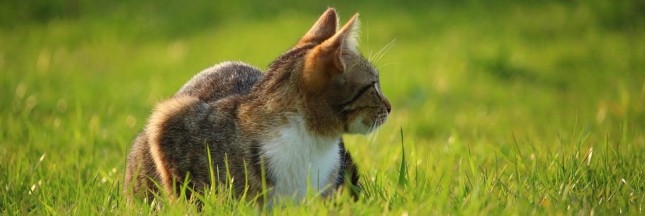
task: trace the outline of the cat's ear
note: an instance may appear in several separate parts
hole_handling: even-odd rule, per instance
[[[328,8],[319,18],[314,24],[311,28],[298,42],[298,44],[312,43],[320,43],[328,39],[333,36],[336,32],[338,21],[337,14],[334,8]]]
[[[359,14],[357,13],[340,29],[331,37],[326,40],[321,44],[317,46],[311,51],[306,60],[312,66],[316,66],[318,70],[323,69],[325,70],[334,69],[339,72],[345,71],[347,54],[358,54],[358,28],[360,24],[358,18]],[[326,68],[319,68],[324,67]]]
[[[360,25],[360,21],[358,19],[359,14],[357,13],[340,29],[336,33],[336,34],[322,43],[319,47],[324,50],[325,50],[327,55],[330,55],[337,70],[341,72],[345,71],[346,67],[346,54],[358,54],[358,29]]]
[[[334,75],[343,73],[346,69],[346,62],[358,53],[357,45],[358,45],[357,37],[359,24],[358,14],[355,14],[348,22],[331,37],[312,49],[305,58],[304,62],[303,77],[306,85],[309,86],[309,89],[315,91],[320,91],[322,87],[326,86],[329,81]]]

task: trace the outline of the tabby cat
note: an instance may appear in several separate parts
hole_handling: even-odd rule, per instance
[[[200,192],[211,185],[211,173],[217,184],[230,183],[236,195],[246,193],[248,197],[260,198],[266,190],[269,203],[281,199],[301,200],[308,192],[327,196],[347,184],[352,188],[351,193],[356,197],[358,182],[358,171],[342,140],[342,135],[349,133],[369,133],[384,123],[391,109],[390,104],[381,91],[377,70],[358,52],[357,43],[358,14],[354,15],[345,25],[337,30],[338,20],[336,12],[333,8],[328,8],[306,34],[292,48],[272,62],[265,73],[249,65],[238,62],[226,62],[207,69],[196,75],[171,98],[157,105],[144,129],[135,140],[127,159],[125,187],[127,194],[152,199],[160,193],[176,197],[185,181],[190,189],[185,192]]]

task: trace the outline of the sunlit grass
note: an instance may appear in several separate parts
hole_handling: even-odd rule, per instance
[[[228,198],[227,194],[208,194],[203,197],[205,214],[255,214],[263,212],[297,215],[312,214],[370,215],[379,214],[409,215],[446,214],[643,214],[645,187],[643,168],[645,161],[645,44],[640,41],[645,35],[638,13],[621,4],[607,7],[599,1],[587,4],[557,2],[520,5],[505,3],[489,6],[472,3],[456,6],[450,4],[412,7],[383,5],[367,7],[340,5],[341,18],[346,19],[355,11],[362,12],[361,49],[366,56],[373,57],[381,75],[381,86],[393,105],[392,115],[377,133],[367,136],[346,136],[346,142],[360,168],[364,190],[357,204],[343,193],[331,201],[312,196],[300,203],[292,203],[272,209],[263,209],[255,204]],[[55,19],[45,23],[28,23],[0,29],[0,211],[4,214],[132,214],[198,214],[194,205],[182,200],[173,204],[160,197],[161,209],[138,201],[128,206],[121,192],[126,154],[136,133],[141,130],[154,104],[170,96],[186,81],[201,69],[224,60],[241,60],[262,68],[296,41],[321,11],[283,11],[273,16],[263,15],[242,19],[218,20],[212,25],[179,26],[171,14],[147,12],[137,17],[126,7],[109,17],[92,16],[75,19]],[[156,17],[156,21],[146,20],[145,14]],[[188,29],[183,33],[170,33],[178,29]],[[130,15],[133,23],[124,22]]]

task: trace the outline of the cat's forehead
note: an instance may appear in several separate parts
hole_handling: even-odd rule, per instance
[[[379,77],[379,71],[367,60],[361,57],[360,56],[360,60],[357,63],[356,72],[360,73],[359,74],[367,79],[371,82],[376,81],[378,81]]]

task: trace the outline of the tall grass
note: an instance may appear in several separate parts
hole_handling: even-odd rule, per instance
[[[163,207],[158,209],[143,202],[126,205],[121,191],[126,154],[136,133],[141,130],[154,104],[168,97],[198,71],[223,60],[242,60],[262,68],[296,41],[327,5],[336,6],[343,20],[358,10],[362,18],[361,49],[365,55],[373,57],[381,75],[381,86],[393,105],[392,115],[377,133],[367,136],[345,136],[346,142],[361,169],[363,192],[359,201],[355,203],[344,193],[328,201],[312,196],[300,203],[287,203],[277,208],[263,209],[255,204],[229,198],[226,193],[208,193],[203,196],[205,214],[255,214],[259,213],[369,215],[484,214],[643,214],[645,147],[645,44],[641,41],[645,36],[641,1],[531,1],[525,2],[433,1],[398,3],[380,2],[328,3],[307,3],[283,1],[280,7],[268,3],[236,2],[196,2],[192,4],[118,1],[85,1],[35,2],[31,5],[0,1],[0,203],[1,214],[198,214],[196,206],[184,201],[173,203],[160,200]]]

